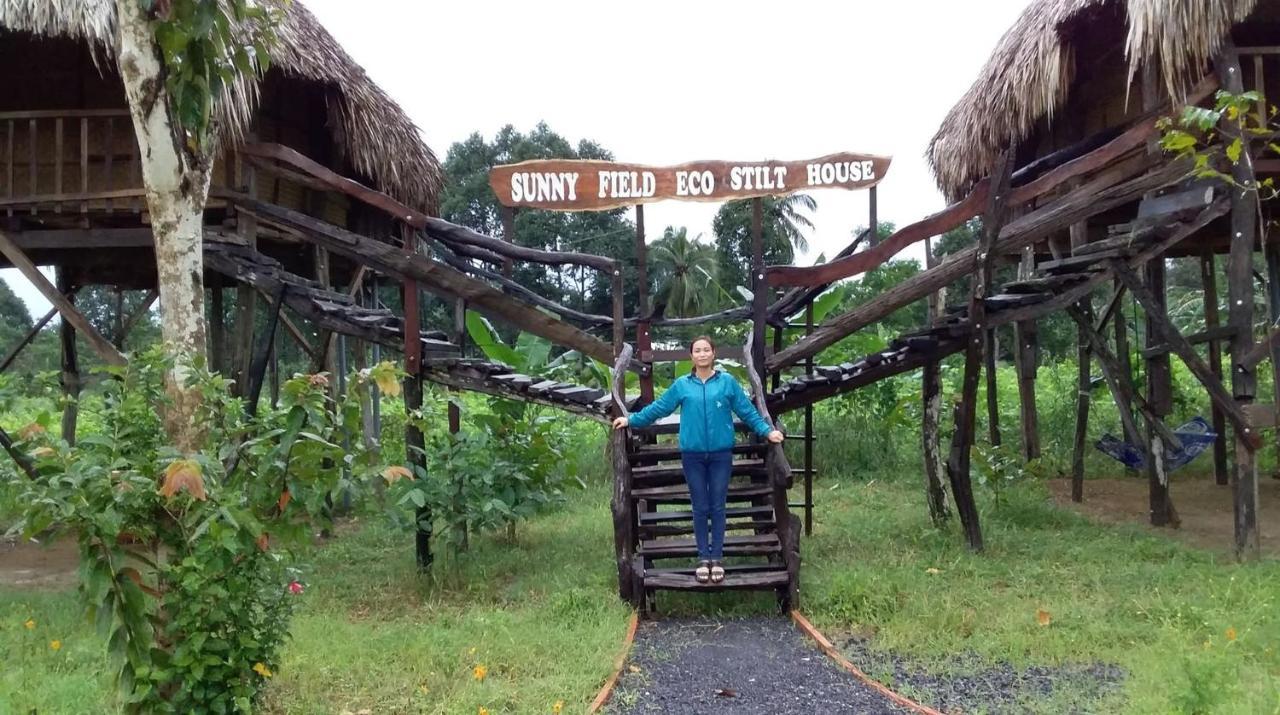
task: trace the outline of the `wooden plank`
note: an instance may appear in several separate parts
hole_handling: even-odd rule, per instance
[[[72,118],[129,117],[129,109],[58,109],[54,110],[31,110],[0,112],[0,121],[10,120],[48,119],[61,117]]]
[[[595,211],[621,208],[663,200],[710,202],[778,196],[821,188],[863,189],[875,186],[887,172],[892,158],[866,154],[845,152],[802,161],[780,161],[770,160],[751,162],[699,161],[672,166],[657,166],[589,160],[545,159],[497,166],[489,171],[489,184],[502,205],[561,211]]]
[[[33,212],[38,205],[46,204],[52,206],[64,203],[84,202],[98,200],[127,199],[145,196],[145,190],[141,188],[132,188],[79,193],[65,194],[37,194],[33,191],[29,195],[0,199],[0,207],[7,207],[30,206]]]
[[[86,197],[89,193],[89,120],[86,116],[80,119],[80,172],[81,183],[80,194]],[[82,198],[80,208],[82,214],[87,212],[88,208],[87,199]],[[11,192],[9,198],[14,198]]]
[[[37,124],[35,119],[31,119],[28,123],[29,134],[28,141],[28,162],[29,182],[28,196],[33,196],[38,194],[38,158],[37,154],[38,134]],[[34,207],[32,207],[30,213],[35,216],[36,211]]]
[[[105,176],[104,185],[108,192],[112,191],[113,179],[114,137],[114,118],[108,117],[105,121],[104,156],[104,172]],[[113,209],[112,201],[108,198],[105,203],[106,212],[110,214]]]
[[[79,312],[63,293],[57,290],[20,249],[16,246],[5,232],[0,232],[0,250],[9,260],[59,312],[63,318],[83,334],[93,349],[104,361],[111,365],[122,366],[127,363],[124,356],[96,330],[83,314]]]

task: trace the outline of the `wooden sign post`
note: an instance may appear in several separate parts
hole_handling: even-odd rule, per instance
[[[489,174],[490,185],[502,205],[565,211],[607,210],[664,200],[709,202],[783,195],[822,188],[865,189],[877,185],[888,169],[892,158],[864,154],[838,153],[806,161],[775,161],[745,162],[697,161],[670,167],[661,167],[588,160],[536,160],[494,167]]]

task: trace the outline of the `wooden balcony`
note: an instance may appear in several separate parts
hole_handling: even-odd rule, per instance
[[[126,109],[0,112],[0,138],[3,160],[0,166],[0,207],[6,215],[47,213],[76,214],[124,212],[139,213],[145,205],[138,149],[132,122]]]

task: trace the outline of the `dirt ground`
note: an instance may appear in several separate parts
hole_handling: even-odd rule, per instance
[[[1174,473],[1170,489],[1174,506],[1181,520],[1180,528],[1175,529],[1147,527],[1152,532],[1182,541],[1196,547],[1230,554],[1234,544],[1232,491],[1230,486],[1217,485],[1210,474],[1188,474]],[[1083,504],[1073,504],[1070,500],[1070,479],[1050,480],[1050,488],[1056,503],[1103,523],[1117,524],[1122,523],[1148,524],[1148,485],[1144,477],[1085,480]],[[1259,475],[1259,520],[1262,554],[1280,557],[1280,481],[1267,475]]]
[[[0,586],[11,588],[53,589],[73,586],[76,581],[78,549],[74,539],[64,539],[47,546],[27,541],[6,539],[0,536]]]

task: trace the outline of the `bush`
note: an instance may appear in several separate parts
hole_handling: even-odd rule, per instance
[[[359,438],[359,393],[373,381],[395,387],[395,370],[388,363],[352,377],[350,394],[330,399],[326,374],[298,376],[283,385],[281,405],[249,419],[240,401],[229,396],[227,381],[194,365],[189,384],[200,392],[202,441],[196,453],[182,454],[166,440],[160,417],[166,401],[163,379],[173,363],[154,351],[136,356],[127,367],[105,369],[100,428],[81,437],[74,448],[53,437],[47,413],[18,431],[19,448],[30,457],[33,476],[9,485],[21,491],[22,529],[29,536],[50,530],[71,532],[80,542],[81,596],[120,667],[117,684],[131,711],[228,713],[249,711],[279,658],[296,594],[304,588],[290,567],[289,545],[308,539],[313,521],[327,516],[327,504],[335,494],[359,489],[379,476],[379,469]]]

